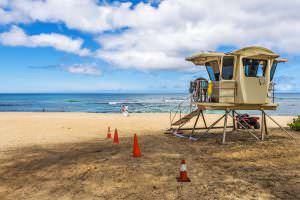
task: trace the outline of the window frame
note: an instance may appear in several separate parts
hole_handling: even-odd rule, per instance
[[[278,64],[279,62],[275,60],[274,60],[271,66],[270,71],[270,81],[273,81],[275,74],[275,73],[277,69]]]
[[[234,80],[235,67],[236,63],[235,64],[236,60],[236,56],[230,55],[227,56],[223,56],[222,59],[222,64],[221,62],[222,66],[221,64],[222,67],[220,71],[221,71],[220,79],[221,78],[223,80]],[[224,79],[223,74],[223,68],[224,58],[226,57],[232,57],[233,58],[232,73],[232,78],[230,79]]]
[[[267,74],[268,60],[264,59],[249,58],[245,57],[243,58],[242,59],[242,67],[244,76],[248,78],[253,77],[251,78],[255,77],[254,78],[266,77]],[[244,60],[244,59],[253,60],[254,60],[258,61],[258,65],[255,69],[255,76],[251,76],[247,75],[247,73],[245,72],[249,72],[249,69],[246,71],[246,66],[248,67],[251,65],[245,65]],[[263,67],[263,71],[262,76],[258,76],[259,67],[261,66]],[[266,64],[264,65],[259,64],[259,62],[260,62],[262,61]]]
[[[211,65],[208,64],[213,62],[217,64],[217,66],[219,66],[219,62],[217,60],[213,60],[213,61],[206,62],[205,64],[206,70],[211,81],[220,81],[220,76],[221,78],[220,72],[220,67],[219,70],[218,80],[216,74],[218,73],[215,73],[214,69],[215,68]],[[212,69],[213,75],[214,76],[212,80],[212,78],[211,74],[212,75],[209,71],[208,68],[209,67]]]

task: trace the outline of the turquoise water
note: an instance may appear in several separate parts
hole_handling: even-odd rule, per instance
[[[184,99],[188,98],[188,94],[177,93],[175,94],[0,94],[0,111],[31,112],[88,112],[111,113],[119,112],[121,105],[128,105],[130,112],[135,112],[139,113],[148,112],[169,112],[169,110],[185,100]],[[300,93],[278,93],[274,102],[279,104],[279,107],[277,111],[267,111],[271,114],[278,115],[296,115],[300,114]]]

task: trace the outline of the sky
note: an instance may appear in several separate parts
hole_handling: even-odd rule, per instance
[[[0,0],[0,93],[94,92],[188,92],[189,81],[200,76],[207,77],[205,69],[185,61],[185,57],[201,51],[223,51],[228,52],[247,46],[257,45],[269,48],[290,61],[279,66],[275,76],[276,87],[278,91],[289,92],[300,92],[300,0],[253,0],[249,1],[231,0],[222,1],[216,0],[156,0],[132,1],[122,0],[118,1],[108,0]]]

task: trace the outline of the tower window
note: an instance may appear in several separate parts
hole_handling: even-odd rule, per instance
[[[244,58],[243,60],[243,64],[246,78],[247,77],[261,77],[265,76],[265,74],[267,63],[265,60],[252,59]]]
[[[230,56],[227,56],[223,57],[223,59],[222,74],[222,78],[225,80],[231,80],[233,77],[234,60],[234,57]]]

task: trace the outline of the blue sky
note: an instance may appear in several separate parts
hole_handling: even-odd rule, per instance
[[[290,61],[279,66],[275,76],[279,91],[300,91],[299,67],[300,55],[300,44],[299,40],[300,30],[300,3],[292,0],[283,1],[257,0],[242,3],[236,0],[228,1],[224,4],[215,0],[207,0],[191,1],[187,0],[143,1],[113,1],[81,0],[67,1],[60,0],[36,1],[0,0],[0,81],[0,92],[4,93],[27,92],[187,92],[189,81],[199,76],[207,77],[205,70],[184,61],[185,57],[203,50],[231,51],[244,46],[255,45],[266,46]]]

